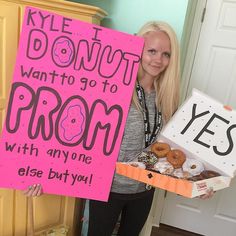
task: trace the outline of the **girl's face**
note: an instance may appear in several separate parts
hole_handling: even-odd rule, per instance
[[[151,32],[148,32],[144,37],[145,42],[141,62],[142,68],[143,74],[142,72],[143,78],[147,76],[152,78],[156,78],[159,74],[165,70],[169,64],[170,60],[171,52],[171,48],[170,41],[168,36],[165,32],[159,31],[155,31]]]

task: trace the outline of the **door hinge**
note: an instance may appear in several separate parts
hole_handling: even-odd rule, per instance
[[[167,195],[167,191],[165,190],[164,197],[165,199]]]
[[[206,6],[203,10],[201,20],[202,24],[203,23],[205,16],[206,10]]]

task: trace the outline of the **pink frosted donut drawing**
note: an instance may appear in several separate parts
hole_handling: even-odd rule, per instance
[[[60,125],[63,131],[63,137],[68,141],[72,141],[73,139],[83,133],[83,125],[85,121],[85,117],[80,106],[81,105],[74,105],[69,107],[68,106],[66,117],[61,121],[61,125]]]
[[[74,54],[74,46],[72,42],[69,38],[65,37],[59,37],[55,42],[53,46],[53,59],[56,64],[61,67],[69,66],[68,65],[72,62]]]

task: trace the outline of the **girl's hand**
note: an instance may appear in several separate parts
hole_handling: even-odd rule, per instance
[[[199,196],[198,198],[205,200],[208,199],[212,198],[212,197],[214,194],[215,193],[212,188],[209,188],[207,191],[207,193]]]
[[[24,195],[26,195],[28,197],[34,197],[42,195],[43,191],[42,193],[42,188],[40,184],[35,184],[30,186],[25,190],[23,191]]]

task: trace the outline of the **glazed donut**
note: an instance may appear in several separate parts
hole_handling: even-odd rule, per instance
[[[149,151],[147,152],[143,152],[139,155],[138,160],[139,162],[143,162],[146,166],[147,169],[153,168],[154,164],[157,163],[158,159],[156,155],[153,152]]]
[[[156,142],[152,144],[151,147],[151,151],[156,154],[157,157],[160,158],[165,157],[170,150],[170,148],[169,144],[160,142]]]
[[[190,172],[189,173],[193,176],[200,175],[201,172],[204,171],[204,165],[199,161],[195,159],[187,159],[184,163],[182,167],[184,171]]]
[[[154,166],[153,169],[156,171],[160,172],[162,174],[171,175],[173,173],[174,169],[174,168],[169,162],[165,161],[159,161],[161,162],[157,162]]]
[[[175,149],[172,150],[167,153],[167,161],[172,164],[175,169],[181,168],[186,159],[186,157],[184,153],[181,150]]]

